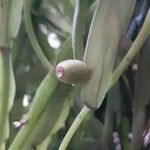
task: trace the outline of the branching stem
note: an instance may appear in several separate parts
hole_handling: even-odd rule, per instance
[[[149,10],[145,20],[140,32],[139,33],[137,37],[131,47],[128,52],[118,66],[113,73],[110,82],[108,90],[109,89],[116,83],[116,82],[119,78],[130,63],[137,53],[138,53],[142,46],[144,42],[150,33],[150,8]],[[65,150],[67,147],[71,139],[78,128],[87,115],[92,111],[87,107],[85,105],[78,115],[71,126],[64,138],[59,148],[59,150]]]

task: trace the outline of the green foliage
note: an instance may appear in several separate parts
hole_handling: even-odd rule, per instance
[[[0,150],[30,150],[34,149],[41,150],[89,150],[93,149],[114,150],[120,147],[124,150],[147,150],[150,146],[150,142],[146,141],[146,137],[150,131],[150,78],[149,80],[150,72],[150,10],[149,11],[150,4],[149,0],[74,0],[65,0],[61,1],[55,0],[0,0]],[[75,58],[85,62],[91,73],[89,80],[82,83],[69,85],[61,82],[56,78],[55,70],[57,64],[63,61]],[[72,68],[68,64],[68,73]],[[83,79],[83,72],[78,74]],[[70,73],[74,75],[75,69]]]

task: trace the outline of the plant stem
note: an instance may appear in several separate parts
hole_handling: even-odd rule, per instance
[[[88,9],[88,0],[84,1],[80,0],[76,0],[75,8],[74,13],[72,29],[72,42],[73,52],[74,58],[82,60],[81,59],[83,58],[84,49],[83,42],[84,44],[83,39],[83,35],[85,31],[86,26],[86,22]]]
[[[10,73],[9,67],[10,68],[9,62],[8,59],[9,61],[9,56],[8,49],[4,49],[0,48],[0,75],[1,73],[0,78],[0,84],[1,82],[0,89],[0,134],[1,132],[0,139],[0,149],[5,149],[5,145],[6,141],[5,139],[9,137],[7,137],[8,128],[6,127],[6,123],[8,127],[8,108],[9,100],[8,96],[9,90],[8,88],[10,76],[9,77]]]
[[[150,33],[150,8],[149,10],[145,20],[140,32],[135,40],[135,41],[131,47],[128,52],[113,73],[110,82],[108,90],[109,89],[116,83],[116,82],[124,71],[141,48],[144,42]],[[65,150],[67,147],[72,137],[84,119],[92,110],[91,110],[85,106],[84,107],[80,112],[74,121],[64,138],[59,148],[59,150]]]
[[[13,73],[11,57],[10,50],[10,43],[8,34],[8,30],[9,12],[9,8],[10,0],[0,0],[0,42],[0,150],[5,150],[6,142],[9,136],[9,113],[12,107],[13,102],[15,94],[15,83]]]
[[[63,140],[59,148],[59,150],[65,150],[67,147],[71,139],[75,132],[78,128],[87,115],[91,110],[86,106],[85,105],[78,115],[71,126]]]
[[[29,39],[32,45],[33,49],[40,60],[42,64],[45,68],[50,69],[52,66],[48,59],[45,56],[42,50],[42,49],[39,44],[36,37],[32,23],[31,14],[31,0],[24,0],[24,17],[26,29]]]
[[[68,92],[69,88],[71,91],[71,87],[65,86],[56,79],[55,72],[53,68],[47,75],[41,83],[33,99],[33,102],[29,112],[27,114],[27,123],[20,129],[12,143],[8,149],[11,150],[26,150],[31,148],[32,146],[40,143],[50,131],[52,126],[53,126],[53,121],[56,119],[50,117],[49,115],[53,109],[54,103],[56,106],[56,100],[55,98],[59,99],[58,100],[62,98],[62,101],[57,106],[58,110],[59,110],[55,115],[59,114],[62,107],[61,105],[63,101],[63,96],[65,97]],[[57,61],[59,62],[64,59],[68,59],[72,56],[71,45],[71,41],[69,36],[68,39],[64,43],[61,52],[59,53]],[[61,91],[61,94],[58,94],[60,98],[55,97],[58,95],[56,93],[58,92]],[[53,120],[46,119],[47,117],[52,119]],[[49,124],[49,120],[51,125],[47,125],[48,122]],[[49,127],[45,128],[45,125]],[[42,132],[42,134],[39,133]],[[65,93],[64,95],[62,94]],[[52,108],[49,107],[51,106]],[[57,118],[58,120],[58,115]],[[45,134],[44,136],[42,135]]]
[[[3,1],[5,0],[0,0],[0,47],[8,47],[8,33],[7,29],[8,23],[8,10],[9,4],[8,0]]]
[[[128,52],[125,56],[121,62],[118,66],[113,73],[110,81],[110,87],[109,85],[110,89],[116,82],[119,78],[120,76],[124,71],[127,67],[138,52],[141,48],[144,42],[150,33],[150,8],[149,10],[143,25],[138,35]]]

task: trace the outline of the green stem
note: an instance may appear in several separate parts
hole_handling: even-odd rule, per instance
[[[88,9],[88,0],[85,1],[81,0],[76,0],[75,10],[74,13],[72,29],[72,42],[73,52],[74,58],[78,59],[82,59],[83,57],[84,49],[83,40],[83,36],[85,31],[86,25],[86,21]]]
[[[75,132],[78,128],[87,115],[91,111],[88,107],[84,106],[84,107],[78,115],[74,121],[72,125],[68,131],[66,135],[63,140],[63,141],[60,146],[59,149],[60,150],[65,150],[67,147],[71,139]]]
[[[9,4],[8,0],[3,1],[5,0],[0,0],[0,46],[3,47],[8,47],[8,32],[7,28],[8,22],[8,12],[9,8],[8,10]]]
[[[150,103],[150,98],[149,100],[150,94],[149,90],[150,88],[150,65],[149,67],[150,63],[150,35],[148,39],[145,43],[144,43],[140,57],[140,59],[138,65],[138,69],[136,77],[135,90],[135,95],[133,103],[133,118],[132,129],[133,137],[131,145],[131,149],[134,150],[140,150],[143,144],[143,142],[144,138],[143,133],[146,128],[148,128],[148,121],[145,121],[147,116],[147,111],[145,110],[149,103]]]
[[[2,49],[1,47],[0,52],[0,71],[1,69],[0,74],[1,74],[0,79],[0,84],[1,82],[0,89],[0,134],[1,132],[0,139],[0,150],[3,146],[4,149],[5,145],[4,147],[6,141],[5,140],[6,136],[7,138],[7,130],[9,129],[5,128],[6,124],[8,117],[7,119],[8,114],[7,109],[8,111],[8,93],[6,93],[10,91],[8,91],[9,79],[9,73],[10,75],[9,69],[10,65],[9,67],[9,60],[8,62],[9,58],[8,51],[7,49]]]
[[[47,150],[50,142],[51,142],[52,139],[55,134],[57,134],[58,131],[63,125],[64,127],[65,121],[67,118],[70,111],[72,100],[70,100],[70,97],[65,98],[67,96],[65,95],[66,96],[61,98],[62,100],[64,99],[64,101],[61,109],[59,109],[60,111],[58,112],[60,112],[58,117],[55,118],[57,118],[55,124],[54,123],[53,127],[46,138],[43,140],[41,144],[37,146],[37,150]],[[58,100],[56,98],[55,100],[53,101],[58,104],[55,105],[56,107],[57,105],[57,109],[59,104],[60,106],[59,98],[60,99],[60,94],[58,95],[59,99]],[[55,92],[58,93],[58,91]],[[56,102],[58,101],[59,102],[58,103]],[[62,90],[61,91],[62,93]],[[50,115],[49,116],[50,118]]]
[[[49,69],[53,66],[51,64],[45,56],[40,45],[39,44],[35,34],[34,29],[32,24],[31,11],[31,7],[32,1],[30,0],[24,0],[24,17],[26,29],[29,39],[32,45],[33,49],[38,57],[45,68]]]
[[[141,48],[144,42],[150,33],[150,8],[149,10],[145,20],[140,32],[139,33],[137,37],[131,47],[128,52],[123,59],[119,65],[115,70],[112,75],[112,77],[110,81],[110,87],[112,87],[116,82],[119,78],[120,76],[124,71],[130,63],[132,60],[134,58]]]
[[[9,13],[9,7],[10,1],[8,0],[1,0],[0,3],[1,3],[0,8],[0,150],[5,150],[6,140],[8,139],[9,133],[9,116],[8,116],[13,103],[15,92],[15,85],[12,67],[12,63],[11,61],[9,40],[8,31]]]
[[[149,10],[145,20],[141,30],[138,35],[135,41],[131,47],[128,52],[113,73],[110,82],[108,90],[109,89],[116,83],[116,82],[124,71],[141,48],[144,42],[150,33],[150,8]],[[64,138],[59,148],[59,150],[65,150],[67,147],[72,137],[84,119],[92,110],[91,110],[85,106],[84,107],[78,115],[71,126]]]
[[[53,68],[47,75],[41,83],[33,99],[33,102],[31,107],[28,113],[27,114],[27,123],[20,129],[12,143],[8,149],[11,150],[26,150],[31,148],[31,146],[41,143],[45,137],[50,131],[52,129],[49,127],[53,126],[53,122],[55,117],[54,118],[49,116],[49,114],[53,114],[50,111],[54,112],[54,107],[51,107],[57,104],[58,112],[54,114],[56,115],[60,114],[61,105],[64,99],[63,96],[65,97],[69,93],[68,89],[72,90],[70,86],[64,85],[57,80],[55,75],[55,71]],[[71,43],[70,36],[64,43],[60,53],[58,57],[58,62],[64,59],[69,59],[72,55],[71,47]],[[59,100],[63,100],[58,105],[55,100]],[[57,94],[60,90],[60,93],[58,94],[59,98],[58,99],[56,92]],[[52,119],[47,119],[47,117],[49,118],[50,117]],[[45,132],[43,133],[41,135],[41,132]]]

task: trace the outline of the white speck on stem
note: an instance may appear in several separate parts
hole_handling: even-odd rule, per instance
[[[128,135],[128,139],[131,140],[133,139],[133,133],[129,133]]]
[[[27,121],[27,115],[25,114],[23,114],[20,120],[20,122],[22,125],[26,123]]]
[[[117,144],[115,148],[115,150],[121,150],[121,145],[119,144]]]
[[[118,132],[113,132],[113,136],[114,138],[119,136]]]
[[[115,137],[113,140],[114,145],[115,144],[119,144],[120,142],[120,141],[119,137]]]
[[[11,124],[13,124],[15,128],[17,128],[21,127],[21,122],[17,121],[15,121]]]
[[[149,130],[145,136],[144,139],[144,146],[147,147],[150,143],[150,128]]]

